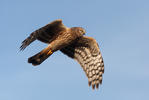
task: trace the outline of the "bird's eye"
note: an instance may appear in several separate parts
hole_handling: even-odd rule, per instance
[[[83,33],[83,31],[81,30],[78,31],[81,33]]]

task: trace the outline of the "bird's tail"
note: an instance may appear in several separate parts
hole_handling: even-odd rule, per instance
[[[50,50],[48,49],[50,48],[45,48],[45,49],[33,56],[29,58],[28,59],[28,63],[32,63],[32,65],[37,66],[35,65],[39,65],[44,61],[51,55],[54,53]]]

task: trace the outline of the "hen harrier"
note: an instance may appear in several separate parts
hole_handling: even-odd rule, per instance
[[[85,72],[88,79],[89,86],[92,85],[93,90],[95,87],[95,85],[97,89],[100,83],[101,85],[102,81],[102,75],[104,72],[104,65],[102,56],[100,52],[99,47],[95,39],[91,38],[92,37],[82,36],[85,34],[85,30],[83,28],[79,27],[75,27],[69,28],[63,25],[62,20],[58,19],[31,33],[29,37],[24,40],[21,45],[20,50],[24,50],[27,46],[37,39],[38,40],[40,41],[48,44],[48,46],[44,49],[35,55],[29,58],[28,61],[28,62],[33,64],[31,65],[39,65],[51,55],[58,50],[65,54],[69,57],[77,60],[78,62],[82,67]]]

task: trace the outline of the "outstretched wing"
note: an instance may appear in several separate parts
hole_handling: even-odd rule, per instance
[[[46,43],[50,43],[54,38],[56,35],[62,31],[66,30],[66,28],[63,24],[61,19],[57,19],[59,20],[56,20],[52,22],[37,30],[31,33],[30,36],[23,41],[21,46],[20,49],[23,50],[30,44],[37,39],[41,41]]]
[[[96,85],[96,87],[97,89],[100,83],[101,85],[102,81],[102,75],[104,72],[104,65],[102,56],[100,52],[99,47],[95,39],[88,37],[84,37],[86,36],[82,37],[79,40],[72,44],[62,49],[61,48],[61,52],[62,52],[68,56],[77,60],[82,67],[86,74],[88,78],[89,86],[92,85],[93,90],[94,89]]]

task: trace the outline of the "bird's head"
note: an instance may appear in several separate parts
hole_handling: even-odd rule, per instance
[[[86,32],[84,28],[80,27],[75,27],[71,28],[73,32],[76,32],[74,33],[78,36],[76,37],[80,37],[83,36]]]
[[[78,27],[78,32],[80,35],[84,35],[86,33],[85,29],[81,28],[83,27]]]

